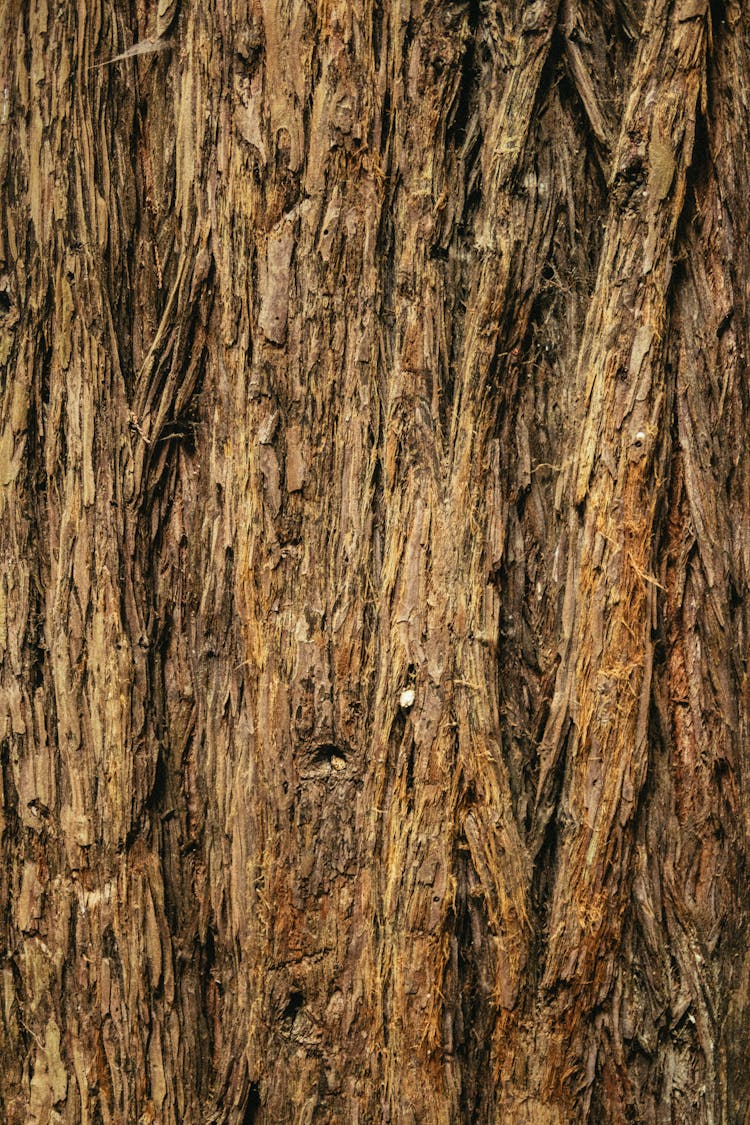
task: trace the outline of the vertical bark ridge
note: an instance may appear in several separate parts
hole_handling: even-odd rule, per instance
[[[630,888],[627,872],[632,851],[634,814],[646,775],[656,581],[653,571],[653,531],[664,496],[672,389],[663,375],[673,243],[684,200],[687,171],[691,159],[698,98],[705,79],[706,14],[687,7],[656,2],[646,12],[613,169],[610,208],[594,294],[587,319],[579,361],[581,432],[570,474],[572,521],[563,626],[566,640],[545,739],[545,762],[539,788],[543,827],[545,780],[565,749],[564,782],[556,820],[559,835],[558,864],[551,904],[544,984],[554,1030],[544,1068],[550,1088],[591,1088],[599,1047],[589,1013],[610,991],[622,920]],[[566,714],[573,720],[563,748]]]
[[[235,8],[230,22],[233,106],[227,113],[222,155],[224,179],[217,207],[217,271],[223,299],[223,348],[215,360],[228,371],[236,423],[230,434],[231,454],[248,466],[247,477],[226,481],[239,525],[235,594],[246,634],[243,666],[251,734],[238,776],[219,778],[220,809],[209,813],[218,836],[233,835],[232,857],[217,857],[215,873],[229,908],[244,996],[235,1009],[242,1028],[226,1047],[224,1096],[240,1114],[244,1066],[269,1117],[319,1114],[346,1121],[342,1106],[354,1096],[350,1058],[363,1057],[363,1075],[370,1045],[340,1035],[353,1024],[359,1002],[351,987],[350,921],[358,887],[357,803],[368,760],[374,621],[367,627],[379,563],[375,522],[380,416],[377,238],[385,189],[380,152],[390,130],[382,108],[383,61],[376,67],[368,50],[373,13],[341,8],[312,15],[304,5]],[[269,1056],[279,1060],[273,1075],[263,1067]]]
[[[639,849],[644,857],[636,898],[663,926],[664,936],[657,939],[653,921],[646,926],[648,979],[654,982],[652,1026],[662,1026],[673,1044],[674,1062],[661,1087],[650,1092],[656,1112],[668,1105],[679,1116],[701,1121],[741,1119],[729,1058],[738,1056],[731,1020],[747,1007],[744,915],[738,904],[746,894],[747,821],[742,812],[744,797],[743,731],[746,721],[743,698],[746,576],[741,546],[747,532],[732,529],[747,474],[747,457],[727,434],[744,429],[747,404],[738,370],[743,342],[735,317],[744,300],[744,267],[733,249],[747,227],[747,205],[737,190],[739,164],[730,170],[734,125],[717,93],[723,82],[737,81],[744,59],[736,18],[713,24],[705,114],[700,135],[706,157],[692,176],[687,211],[679,237],[670,358],[676,381],[671,495],[662,556],[659,638],[663,650],[656,670],[654,695],[658,724],[659,755],[639,828]],[[640,1019],[637,988],[624,971],[627,1021],[640,1023],[636,1036],[649,1035]],[[658,847],[659,870],[649,869],[644,854]],[[720,982],[733,981],[726,996]]]
[[[513,1008],[525,959],[526,893],[528,877],[497,734],[498,710],[495,682],[496,593],[488,584],[487,536],[502,513],[488,510],[482,485],[493,472],[492,433],[502,395],[492,388],[500,330],[510,324],[522,342],[534,296],[535,262],[545,259],[551,234],[550,209],[529,184],[527,196],[513,199],[555,19],[555,6],[543,6],[524,27],[514,27],[509,77],[504,77],[499,54],[487,69],[495,102],[486,112],[493,124],[512,101],[514,134],[502,138],[490,131],[483,144],[482,200],[474,238],[482,266],[467,296],[456,368],[450,431],[444,437],[430,404],[452,391],[440,387],[440,342],[429,335],[447,301],[446,272],[439,255],[429,256],[442,177],[434,163],[443,153],[423,138],[435,136],[441,108],[455,92],[455,74],[462,63],[459,36],[440,47],[440,81],[428,86],[420,71],[422,44],[436,39],[430,23],[423,23],[403,62],[410,78],[402,97],[421,92],[423,81],[431,96],[410,105],[395,208],[410,216],[396,249],[396,345],[385,426],[384,493],[386,528],[381,603],[385,607],[376,713],[382,714],[372,800],[383,880],[375,904],[376,942],[366,975],[381,983],[386,1115],[412,1114],[414,1120],[452,1120],[459,1111],[464,1080],[469,1087],[475,1077],[462,1074],[463,1043],[453,1042],[455,1018],[443,993],[451,965],[459,849],[465,849],[475,876],[471,894],[484,899],[491,963],[488,994],[476,999],[483,1006]],[[402,690],[415,692],[414,709],[399,703]],[[521,230],[525,231],[525,269],[520,265]],[[396,126],[403,109],[398,97],[393,100]],[[398,1060],[411,1059],[407,1071]]]
[[[118,441],[126,427],[122,374],[103,258],[110,251],[117,260],[124,247],[108,229],[107,210],[119,211],[117,179],[97,154],[104,108],[84,77],[103,24],[99,7],[72,12],[57,24],[44,4],[34,4],[17,27],[16,51],[29,62],[16,70],[13,91],[17,148],[11,159],[28,188],[4,214],[18,268],[26,271],[23,300],[33,352],[22,365],[34,379],[19,402],[25,379],[8,378],[5,392],[17,401],[14,416],[20,439],[34,417],[35,442],[8,473],[11,552],[16,574],[28,566],[13,530],[14,514],[37,507],[32,490],[41,486],[45,503],[38,505],[37,525],[48,552],[38,586],[46,591],[46,604],[38,603],[49,653],[46,675],[36,678],[35,699],[26,699],[27,717],[15,723],[13,784],[28,849],[15,895],[18,913],[7,944],[17,965],[18,997],[34,997],[25,1018],[31,1050],[14,1102],[40,1114],[46,1101],[66,1103],[69,1116],[89,1114],[92,1099],[84,1067],[66,1069],[59,1051],[82,1058],[107,1051],[89,1006],[68,1004],[70,984],[97,995],[105,967],[100,935],[112,923],[117,884],[130,878],[118,859],[152,786],[152,730],[146,702],[147,680],[143,665],[132,658],[143,633],[129,573],[125,579],[122,465],[130,451]],[[142,951],[122,943],[123,983],[130,990],[143,969]],[[9,598],[19,641],[28,636],[29,621],[21,586]],[[123,1047],[145,1063],[145,1042],[137,1030],[132,1037],[120,1022]],[[48,294],[47,331],[41,339],[33,328],[40,294]],[[108,1090],[121,1112],[132,1104],[133,1089]],[[33,766],[42,756],[51,760],[49,773]],[[80,43],[79,28],[90,19],[90,34]],[[70,976],[63,978],[60,958],[69,960]],[[38,466],[38,443],[44,447],[44,467]],[[150,900],[155,926],[159,908]],[[39,721],[46,709],[50,724]]]
[[[45,459],[13,474],[13,512],[24,511],[28,487],[40,488],[38,535],[49,551],[38,584],[48,592],[43,614],[49,664],[20,737],[14,783],[29,850],[17,890],[18,929],[9,944],[18,963],[19,996],[36,996],[25,1019],[34,1047],[9,1106],[26,1104],[41,1121],[51,1105],[61,1105],[65,1120],[89,1120],[98,1113],[124,1121],[145,1113],[170,1122],[193,1112],[195,1086],[181,1077],[186,1055],[197,1064],[201,1048],[179,1032],[178,1008],[187,1024],[199,1022],[195,1001],[177,991],[172,944],[175,919],[165,888],[163,853],[171,857],[180,847],[172,826],[162,827],[164,771],[168,754],[159,676],[157,592],[148,583],[156,559],[152,504],[140,496],[139,450],[162,439],[165,423],[179,422],[196,380],[171,387],[171,400],[148,434],[133,415],[133,356],[128,354],[129,335],[146,340],[162,281],[158,255],[141,254],[150,237],[140,226],[136,200],[141,186],[129,153],[136,149],[138,73],[130,60],[115,71],[98,63],[117,52],[117,13],[83,2],[59,19],[40,1],[17,24],[16,58],[31,60],[28,75],[20,63],[13,92],[18,145],[13,161],[25,171],[27,188],[5,212],[6,233],[15,244],[14,258],[28,269],[29,293],[48,293],[48,332],[38,340],[27,401],[34,404],[35,439]],[[133,277],[133,250],[140,258],[139,306],[122,280]],[[48,778],[29,765],[41,754],[54,764]],[[17,398],[22,382],[13,378],[6,386]],[[176,272],[199,291],[196,274]],[[38,721],[46,695],[49,722]],[[167,307],[180,327],[181,307]],[[17,253],[22,224],[25,251]],[[29,81],[40,96],[29,97]]]
[[[740,516],[750,495],[750,462],[746,444],[730,435],[735,424],[737,435],[746,432],[750,402],[748,382],[743,372],[750,345],[748,265],[737,249],[747,244],[750,221],[747,191],[748,153],[741,137],[750,124],[745,98],[734,113],[721,99],[720,92],[736,81],[750,63],[748,45],[749,15],[741,5],[730,3],[713,11],[724,22],[714,28],[716,46],[709,90],[708,129],[716,122],[717,134],[711,143],[719,200],[715,232],[721,230],[728,249],[720,256],[731,281],[731,307],[716,327],[722,383],[711,388],[716,424],[712,431],[712,452],[717,464],[713,473],[705,472],[706,487],[712,487],[717,476],[725,482],[716,524],[728,533],[729,557],[725,564],[728,576],[723,629],[714,616],[709,632],[729,674],[729,684],[738,683],[737,725],[715,755],[714,773],[730,800],[716,801],[711,814],[720,813],[719,842],[723,845],[720,862],[726,874],[721,884],[718,912],[726,908],[726,919],[714,955],[716,990],[714,1002],[720,1018],[727,1008],[721,1027],[722,1048],[726,1053],[726,1070],[719,1061],[716,1079],[726,1090],[726,1113],[730,1120],[747,1114],[748,1099],[740,1076],[747,1070],[747,1044],[741,1029],[747,1026],[750,985],[746,912],[741,909],[729,920],[734,901],[747,900],[747,841],[750,836],[748,812],[748,732],[750,728],[750,698],[748,694],[748,583],[750,579],[750,542],[746,519]],[[724,691],[720,688],[716,696],[723,701]]]

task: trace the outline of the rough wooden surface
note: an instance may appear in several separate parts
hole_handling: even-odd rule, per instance
[[[750,1109],[748,603],[750,570],[750,254],[750,19],[739,4],[688,0],[536,0],[532,3],[194,0],[5,0],[0,7],[0,753],[2,781],[0,1116],[11,1124],[253,1123],[746,1122]]]

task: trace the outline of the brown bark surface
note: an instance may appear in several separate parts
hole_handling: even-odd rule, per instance
[[[746,1123],[750,1118],[749,783],[750,443],[750,14],[731,0],[457,0],[152,0],[3,0],[0,4],[0,864],[0,1117],[11,1125],[249,1125],[635,1122]]]

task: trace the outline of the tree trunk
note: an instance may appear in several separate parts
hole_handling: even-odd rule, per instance
[[[264,1123],[727,1122],[750,1121],[749,731],[750,427],[750,19],[733,0],[344,1],[312,7],[296,0],[5,1],[0,8],[0,550],[0,721],[3,901],[0,1110],[9,1124]]]

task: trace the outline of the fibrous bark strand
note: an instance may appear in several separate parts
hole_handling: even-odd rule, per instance
[[[748,18],[737,4],[684,0],[504,4],[355,0],[322,6],[264,1],[8,3],[0,10],[0,551],[0,743],[4,913],[0,1104],[8,1122],[173,1122],[744,1121],[748,1111],[747,774],[748,387]]]

